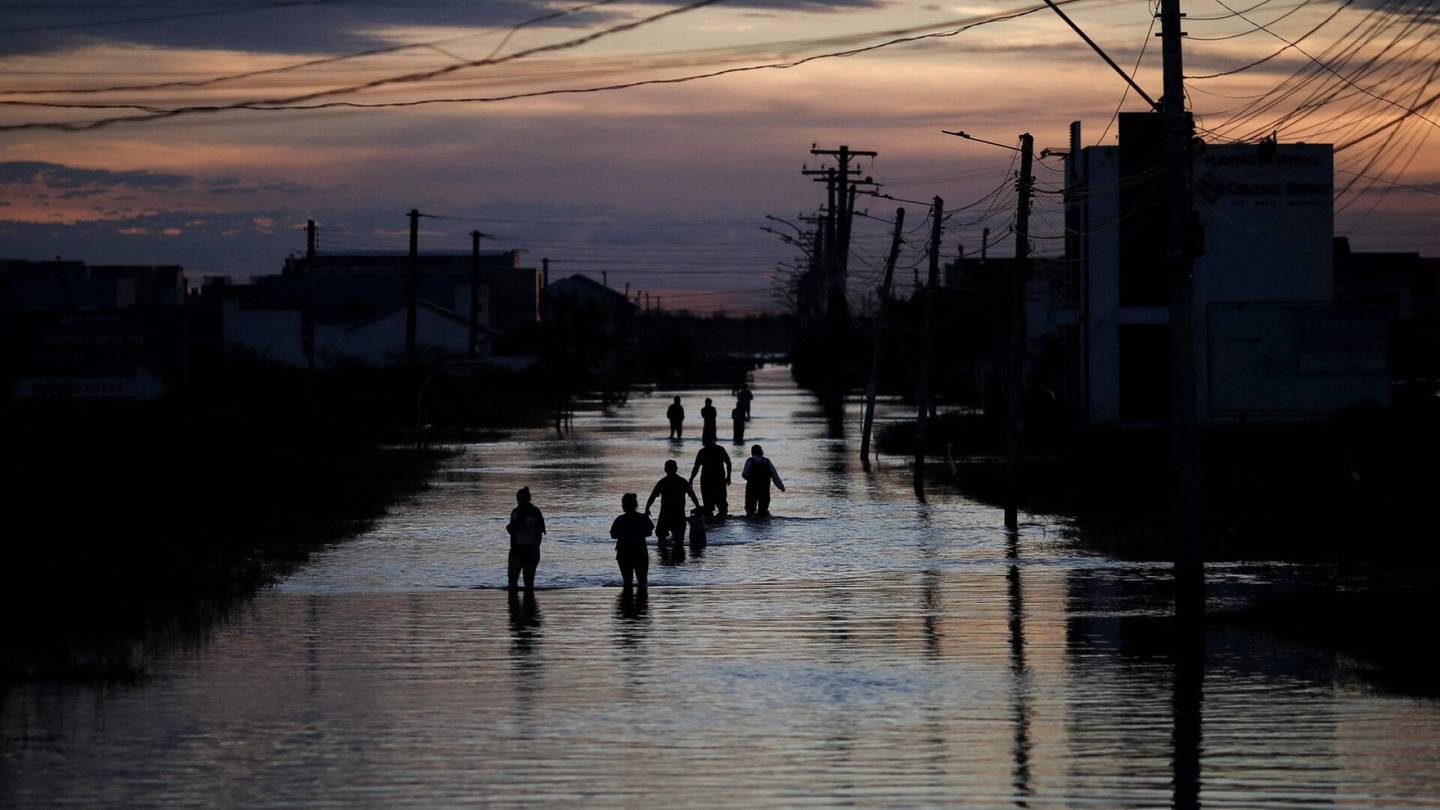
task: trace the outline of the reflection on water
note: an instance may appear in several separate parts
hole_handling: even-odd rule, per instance
[[[915,805],[920,804],[1154,806],[1434,805],[1440,802],[1440,715],[1433,704],[1346,687],[1335,656],[1229,628],[1178,627],[1170,617],[1169,566],[1117,563],[1075,550],[1043,515],[1007,536],[999,512],[964,500],[932,480],[926,505],[916,504],[904,463],[886,458],[867,476],[846,439],[833,438],[814,403],[769,371],[761,377],[751,430],[788,482],[770,521],[735,519],[713,529],[705,553],[652,566],[648,596],[620,590],[608,530],[624,491],[647,492],[670,455],[687,467],[699,442],[666,442],[662,398],[637,398],[617,417],[578,416],[574,433],[560,440],[543,431],[469,449],[426,495],[392,515],[370,535],[336,547],[215,632],[208,645],[164,656],[150,686],[100,692],[57,687],[16,689],[3,697],[0,802],[4,807],[206,805],[436,806],[526,803],[670,806]],[[530,485],[550,527],[536,595],[504,594],[504,519],[520,484]],[[1231,565],[1211,572],[1217,590],[1263,587],[1277,569]]]

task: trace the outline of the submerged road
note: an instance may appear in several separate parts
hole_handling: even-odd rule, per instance
[[[1083,550],[1058,518],[1025,514],[1018,539],[1006,536],[1000,510],[967,500],[937,480],[927,504],[916,504],[903,459],[884,459],[870,475],[859,470],[856,436],[829,439],[818,405],[779,368],[759,371],[748,443],[762,443],[790,489],[775,496],[772,521],[733,520],[712,529],[704,552],[667,564],[652,553],[648,601],[623,600],[608,529],[625,491],[646,497],[669,457],[687,474],[699,445],[699,408],[707,394],[728,415],[729,391],[683,391],[633,400],[615,415],[580,414],[568,438],[537,430],[467,447],[440,472],[432,490],[397,508],[368,534],[329,549],[193,646],[164,654],[147,685],[121,688],[24,687],[5,694],[0,722],[0,806],[439,807],[537,803],[609,806],[1164,806],[1197,800],[1209,807],[1440,806],[1440,705],[1379,693],[1354,679],[1338,656],[1236,629],[1210,627],[1202,657],[1173,656],[1167,565],[1119,562]],[[506,516],[518,486],[529,486],[549,525],[535,599],[511,602],[505,594]],[[1284,575],[1284,565],[1213,566],[1214,600]],[[679,392],[689,415],[684,442],[666,440],[665,406]],[[737,453],[731,509],[742,512],[739,447]]]

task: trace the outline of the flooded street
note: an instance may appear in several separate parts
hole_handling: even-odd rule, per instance
[[[963,499],[935,474],[928,503],[916,503],[905,459],[883,458],[872,474],[858,468],[858,407],[852,405],[845,439],[828,438],[820,408],[777,367],[759,371],[748,443],[761,443],[786,483],[767,522],[732,519],[711,529],[708,548],[673,562],[651,558],[649,600],[623,600],[608,530],[626,491],[646,497],[669,457],[687,474],[699,447],[699,408],[707,394],[728,414],[729,390],[680,391],[688,413],[684,442],[664,439],[667,396],[635,397],[614,415],[579,414],[571,437],[540,430],[470,447],[446,462],[432,490],[394,509],[371,533],[328,549],[195,645],[162,656],[149,683],[135,688],[22,687],[5,694],[0,729],[0,806],[442,806],[539,802],[612,806],[1167,806],[1195,795],[1207,807],[1440,806],[1440,704],[1376,691],[1354,677],[1337,655],[1222,625],[1207,630],[1204,653],[1192,660],[1174,654],[1167,564],[1117,562],[1077,547],[1060,519],[1024,514],[1019,539],[1006,537],[999,509]],[[519,486],[529,486],[549,525],[534,600],[510,602],[505,594],[506,520]],[[1213,606],[1287,575],[1286,566],[1227,565],[1210,568]],[[726,443],[737,465],[730,508],[742,512],[741,450]]]

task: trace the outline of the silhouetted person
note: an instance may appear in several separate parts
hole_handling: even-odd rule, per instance
[[[670,438],[675,439],[680,439],[682,435],[683,422],[685,414],[683,406],[681,404],[680,397],[677,395],[667,410],[667,417],[669,421],[670,429]]]
[[[772,481],[784,493],[785,487],[773,463],[763,455],[763,448],[758,444],[751,447],[752,456],[747,459],[742,472],[742,478],[746,480],[745,508],[747,516],[769,516],[770,486]]]
[[[704,445],[697,454],[689,480],[692,485],[698,472],[701,484],[700,491],[704,512],[707,517],[713,517],[717,511],[722,518],[728,513],[727,487],[731,483],[732,465],[728,452],[711,437],[703,439]]]
[[[645,513],[648,517],[654,502],[658,497],[661,501],[661,509],[656,525],[657,544],[662,545],[666,544],[668,538],[672,537],[677,545],[683,544],[687,524],[685,498],[689,497],[697,508],[700,504],[689,482],[677,474],[678,466],[674,460],[667,460],[664,466],[665,474],[656,484],[647,502]]]
[[[754,397],[747,385],[742,384],[740,389],[736,396],[737,401],[737,405],[742,411],[746,420],[751,419],[751,403]]]
[[[531,503],[531,494],[528,487],[522,487],[516,494],[518,505],[511,513],[506,529],[510,536],[511,543],[508,561],[508,588],[512,593],[516,590],[519,577],[523,570],[526,591],[533,591],[535,573],[540,557],[540,546],[546,527],[540,510]]]
[[[643,592],[647,587],[647,579],[649,555],[646,539],[653,533],[655,526],[649,517],[638,512],[638,496],[634,493],[626,493],[622,498],[622,515],[618,516],[612,524],[610,535],[616,542],[616,558],[626,591],[632,587],[632,577]]]
[[[745,438],[745,412],[737,405],[732,411],[731,415],[732,419],[733,443],[737,445],[743,445]]]
[[[718,412],[710,398],[705,398],[705,405],[701,408],[700,413],[702,417],[702,441],[708,439],[712,441],[716,440],[717,432],[717,422]]]

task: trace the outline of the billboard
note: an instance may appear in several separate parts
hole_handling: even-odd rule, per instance
[[[1262,416],[1318,419],[1343,407],[1371,403],[1388,404],[1388,317],[1379,310],[1336,307],[1329,304],[1212,304],[1207,308],[1209,414],[1214,417]]]

